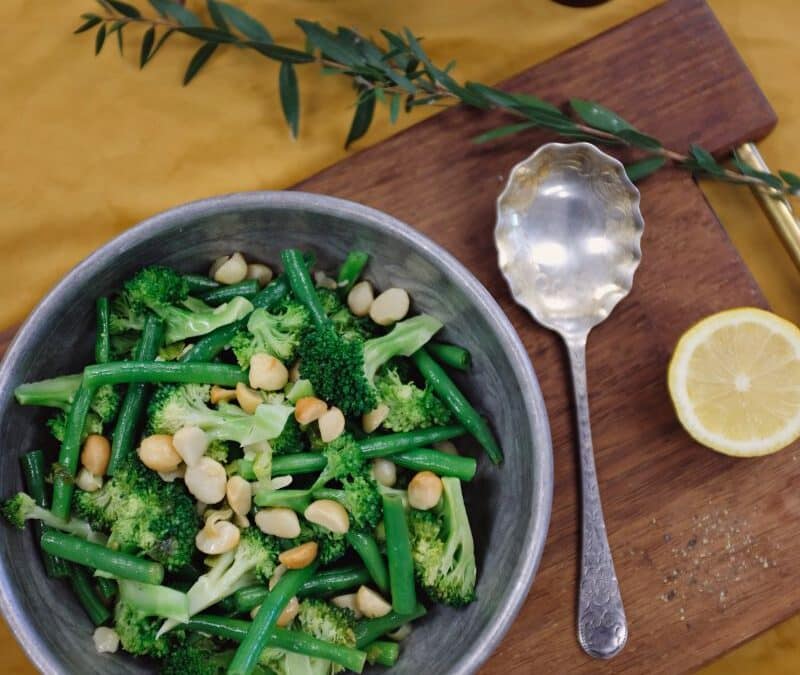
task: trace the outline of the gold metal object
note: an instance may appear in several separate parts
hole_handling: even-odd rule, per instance
[[[754,193],[798,270],[800,272],[800,226],[787,199],[779,195],[772,189],[756,186],[752,188]],[[757,170],[766,172],[770,171],[754,143],[746,143],[737,148],[737,153],[741,160]]]

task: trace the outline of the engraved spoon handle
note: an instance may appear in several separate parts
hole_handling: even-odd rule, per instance
[[[606,532],[594,460],[589,411],[585,353],[587,335],[565,338],[570,360],[575,397],[578,426],[581,484],[582,492],[582,553],[578,611],[578,641],[586,653],[595,658],[612,658],[625,646],[628,633],[624,609]]]

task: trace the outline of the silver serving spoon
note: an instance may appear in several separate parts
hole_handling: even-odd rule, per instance
[[[628,634],[625,614],[604,523],[592,447],[585,362],[586,342],[590,329],[604,320],[620,300],[628,294],[641,257],[640,241],[643,229],[638,192],[627,177],[621,163],[587,143],[553,144],[543,146],[513,169],[505,189],[499,198],[495,238],[501,268],[515,298],[540,324],[559,333],[565,342],[570,359],[577,412],[583,509],[581,572],[578,609],[578,639],[585,652],[596,658],[611,658],[625,646]]]

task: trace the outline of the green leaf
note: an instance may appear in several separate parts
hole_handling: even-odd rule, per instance
[[[373,117],[375,105],[375,97],[371,95],[366,95],[358,104],[356,108],[351,126],[345,144],[346,149],[355,141],[362,137],[369,128]]]
[[[523,122],[520,123],[502,126],[488,131],[473,138],[473,142],[480,144],[515,134],[528,129],[536,127],[538,124],[531,122]]]
[[[517,102],[517,108],[533,109],[552,113],[566,118],[562,111],[556,106],[535,96],[528,94],[515,92],[513,95]]]
[[[213,4],[216,5],[221,18],[250,40],[256,42],[261,42],[269,44],[273,43],[273,39],[269,32],[263,24],[241,9],[226,2],[215,0]]]
[[[320,50],[323,54],[332,60],[347,65],[353,65],[363,63],[363,57],[349,45],[337,40],[337,36],[324,28],[318,23],[297,19],[296,23],[315,47]]]
[[[601,130],[611,133],[616,134],[621,131],[635,129],[632,125],[612,111],[594,102],[578,99],[571,99],[570,104],[572,108],[583,121],[589,125]]]
[[[398,118],[399,114],[400,106],[402,97],[398,94],[391,95],[389,110],[389,116],[391,124],[395,124]]]
[[[279,45],[251,42],[244,42],[244,46],[252,48],[268,58],[281,62],[294,63],[299,64],[313,62],[315,59],[313,55],[306,52],[284,47]]]
[[[150,4],[163,16],[172,18],[185,27],[190,26],[199,27],[203,25],[201,19],[194,13],[173,0],[149,0]]]
[[[218,44],[231,43],[239,42],[236,36],[218,29],[202,26],[197,27],[193,26],[183,26],[175,30],[206,42]]]
[[[192,58],[187,68],[187,70],[184,76],[183,85],[188,85],[197,74],[218,47],[218,45],[213,43],[206,43],[199,48]]]
[[[130,18],[141,18],[141,13],[137,8],[127,3],[116,0],[104,0],[118,12],[123,15]]]
[[[768,172],[758,170],[752,167],[739,157],[738,153],[734,152],[734,162],[739,169],[744,175],[757,178],[776,190],[782,191],[784,187],[783,182],[779,177]]]
[[[698,145],[692,144],[690,147],[690,153],[696,163],[696,167],[714,176],[724,175],[724,169],[716,161],[710,153]]]
[[[169,29],[161,36],[155,46],[150,53],[148,61],[152,59],[167,40],[171,35],[175,32],[174,29]]]
[[[106,27],[103,23],[100,27],[97,32],[95,42],[95,55],[98,55],[101,51],[103,47],[105,41],[106,35]]]
[[[74,31],[74,34],[78,34],[86,31],[101,23],[102,19],[96,15],[86,14],[82,17],[86,19],[85,22]]]
[[[628,176],[631,181],[636,182],[656,172],[666,164],[666,159],[663,157],[650,157],[637,162],[625,165],[625,169]]]
[[[621,130],[614,135],[616,135],[634,147],[652,151],[662,149],[662,144],[658,140],[635,129],[631,128]]]
[[[291,63],[285,62],[281,64],[279,75],[279,88],[281,103],[285,119],[290,128],[293,137],[297,139],[299,128],[299,93],[297,79],[294,67]]]
[[[782,170],[778,173],[793,192],[800,190],[800,176],[791,172]]]
[[[118,47],[120,55],[122,55],[124,50],[123,38],[123,34],[122,29],[125,24],[121,24],[116,30]],[[112,31],[113,29],[115,27],[112,27]]]
[[[219,4],[216,0],[207,0],[207,9],[210,17],[215,26],[221,30],[229,32],[229,27],[220,9]]]
[[[154,43],[156,34],[155,27],[151,26],[144,34],[141,46],[140,55],[140,68],[144,68],[150,58]]]
[[[482,98],[489,102],[502,108],[515,108],[518,104],[517,99],[512,95],[497,89],[475,82],[470,81],[466,83],[466,88],[477,96]]]

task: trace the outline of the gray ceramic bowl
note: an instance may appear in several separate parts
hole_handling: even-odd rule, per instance
[[[540,559],[550,514],[552,491],[552,449],[545,407],[528,356],[505,315],[479,282],[453,257],[414,230],[383,213],[351,202],[296,192],[236,194],[188,204],[153,217],[104,246],[70,272],[36,308],[17,335],[0,369],[1,496],[22,488],[18,457],[28,449],[54,446],[42,429],[43,411],[15,405],[11,392],[18,383],[79,370],[91,357],[95,297],[110,291],[143,264],[164,263],[191,272],[205,271],[213,258],[237,250],[275,264],[281,247],[295,246],[315,250],[322,268],[333,269],[351,247],[371,253],[368,275],[377,287],[400,286],[408,289],[417,310],[437,315],[446,325],[444,336],[470,349],[475,366],[469,378],[456,377],[472,400],[491,420],[505,452],[506,462],[498,469],[482,457],[476,479],[465,490],[477,546],[479,570],[478,601],[461,611],[434,608],[406,642],[402,657],[392,673],[413,674],[471,673],[490,656],[522,605]],[[0,563],[0,605],[9,625],[35,665],[44,673],[145,673],[146,664],[122,655],[95,655],[89,622],[63,583],[48,580],[41,568],[30,532],[18,533],[3,527]]]

